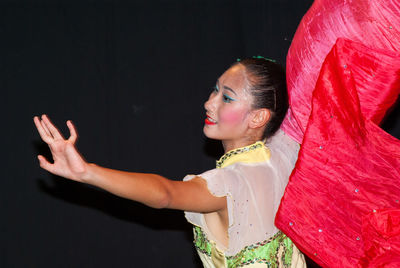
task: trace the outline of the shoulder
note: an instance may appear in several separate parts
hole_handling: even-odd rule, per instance
[[[235,165],[234,165],[222,168],[217,168],[209,170],[198,175],[188,175],[184,177],[183,181],[188,181],[198,177],[202,178],[208,182],[216,181],[227,182],[236,179],[240,177],[240,169],[234,167],[232,167],[237,165]]]

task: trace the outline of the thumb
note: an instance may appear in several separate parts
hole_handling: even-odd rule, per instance
[[[39,161],[40,167],[52,173],[53,169],[53,164],[50,163],[44,156],[40,155],[37,156]]]

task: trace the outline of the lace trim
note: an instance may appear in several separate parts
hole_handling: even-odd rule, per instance
[[[255,263],[261,263],[266,264],[270,267],[289,267],[291,266],[293,250],[293,242],[285,235],[280,231],[270,238],[261,242],[247,246],[234,256],[226,256],[227,263],[228,267],[240,267]],[[213,245],[207,238],[200,227],[196,226],[194,228],[195,236],[194,241],[195,246],[199,252],[203,253],[210,257],[211,255]]]
[[[251,145],[233,150],[228,152],[221,157],[217,162],[216,160],[216,166],[217,168],[221,168],[223,165],[225,161],[234,156],[246,152],[252,151],[258,148],[264,147],[264,143],[259,141]]]

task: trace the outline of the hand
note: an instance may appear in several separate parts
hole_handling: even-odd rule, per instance
[[[75,143],[78,136],[75,128],[71,121],[66,121],[70,132],[70,137],[66,140],[56,127],[51,122],[47,116],[43,115],[40,120],[36,115],[34,118],[34,122],[42,140],[47,143],[51,151],[54,163],[50,163],[44,156],[38,155],[40,166],[51,173],[73,180],[82,182],[87,169],[88,163],[84,160],[75,147]]]

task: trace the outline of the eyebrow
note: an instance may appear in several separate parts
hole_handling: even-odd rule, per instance
[[[230,91],[235,95],[237,95],[235,91],[227,86],[224,86],[223,88],[229,91]],[[219,81],[218,79],[216,85],[218,86],[219,85]]]
[[[232,92],[234,95],[237,95],[234,90],[226,86],[224,86],[224,90],[225,89]]]

